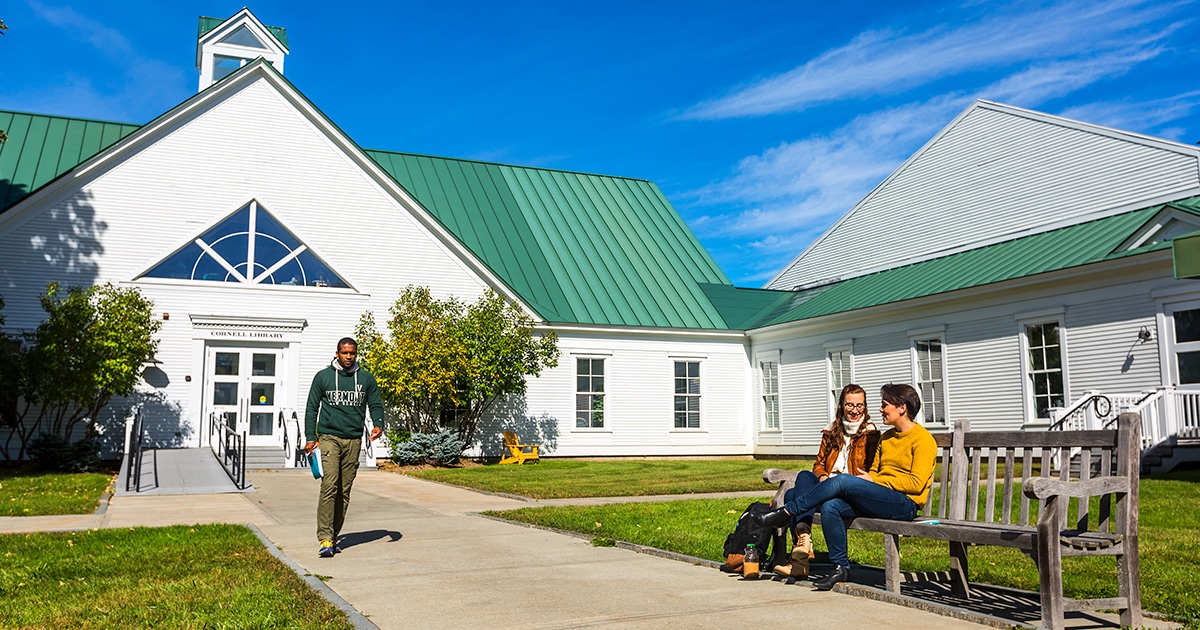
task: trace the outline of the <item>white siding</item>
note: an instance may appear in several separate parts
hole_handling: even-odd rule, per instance
[[[1130,135],[1079,124],[1069,126],[1028,112],[979,102],[850,211],[788,266],[768,287],[782,289],[838,277],[844,278],[900,264],[893,243],[904,243],[908,262],[1045,225],[1083,220],[1104,211],[1175,192],[1194,190],[1199,184],[1196,151],[1189,147],[1163,148],[1166,143],[1145,143]]]
[[[1137,334],[1144,325],[1157,340],[1154,302],[1151,298],[1148,290],[1130,286],[1132,294],[1118,300],[1100,300],[1072,306],[1065,314],[1069,337],[1070,399],[1077,400],[1088,390],[1134,392],[1157,387],[1164,381],[1161,375],[1158,344],[1153,341],[1142,343]]]
[[[948,325],[946,331],[948,411],[948,421],[970,420],[972,429],[990,430],[1017,429],[1024,423],[1022,389],[1021,352],[1018,335],[1018,326],[1012,314],[1021,311],[1021,303],[1009,304],[1011,313],[1000,316],[984,316]]]
[[[500,419],[514,427],[524,423],[531,432],[540,432],[540,439],[550,446],[546,453],[558,456],[750,454],[751,393],[746,386],[750,366],[741,340],[711,341],[643,335],[588,337],[572,333],[560,336],[559,346],[562,352],[558,366],[530,382],[523,416]],[[605,357],[606,380],[605,423],[603,430],[575,428],[575,357]],[[675,360],[701,361],[701,429],[695,430],[674,429],[673,414],[673,369]],[[483,432],[485,443],[499,435],[500,426],[490,425]]]

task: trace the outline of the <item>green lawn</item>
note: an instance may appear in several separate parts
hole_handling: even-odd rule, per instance
[[[0,469],[0,516],[27,516],[92,513],[98,508],[100,498],[113,480],[113,475],[101,473],[81,473],[75,474],[40,472],[6,469]]]
[[[346,616],[307,586],[292,570],[272,556],[248,528],[231,525],[202,525],[57,533],[0,535],[5,557],[0,565],[0,617],[5,628],[354,628]]]
[[[530,508],[494,513],[501,517],[640,544],[719,561],[724,540],[751,499],[695,499],[658,503],[632,503],[591,506]],[[1141,483],[1139,517],[1143,608],[1200,623],[1200,583],[1193,579],[1195,560],[1200,554],[1200,491],[1200,471],[1146,478]],[[1020,551],[978,546],[971,550],[972,581],[1035,590],[1039,587],[1033,564]],[[1064,588],[1071,597],[1111,597],[1116,595],[1114,558],[1065,558]],[[917,571],[946,571],[949,565],[944,542],[909,537],[902,542],[902,568]],[[850,534],[850,556],[855,562],[879,566],[883,561],[883,535],[853,530]],[[824,551],[823,538],[818,530],[814,538],[818,550]],[[591,462],[597,469],[619,462]],[[640,485],[642,480],[625,478],[627,484]],[[760,461],[755,471],[770,466]],[[766,491],[761,500],[768,501],[771,493]],[[649,465],[668,462],[645,462]]]
[[[638,496],[739,491],[771,491],[761,478],[762,470],[773,467],[796,470],[812,468],[811,460],[722,460],[610,460],[604,461],[544,460],[538,464],[514,465],[494,465],[456,469],[434,469],[405,473],[416,477],[495,492],[500,492],[541,499],[580,497]]]

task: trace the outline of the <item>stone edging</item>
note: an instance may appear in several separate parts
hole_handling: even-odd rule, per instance
[[[243,525],[253,531],[270,553],[286,565],[319,594],[335,606],[347,614],[351,623],[359,630],[380,630],[377,626],[335,592],[324,582],[306,571],[281,552],[276,545],[267,538],[258,527],[251,523],[247,523]]]

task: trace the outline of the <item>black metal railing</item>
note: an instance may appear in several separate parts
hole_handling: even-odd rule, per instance
[[[131,491],[140,492],[141,488],[141,479],[145,450],[145,428],[141,406],[137,405],[128,441],[125,492]],[[155,454],[154,463],[154,487],[158,486],[158,474]]]
[[[1102,420],[1108,417],[1112,412],[1112,401],[1107,397],[1100,394],[1096,394],[1085,399],[1064,412],[1062,416],[1046,430],[1051,431],[1060,430],[1069,418],[1077,412],[1086,409],[1090,404],[1097,418]]]
[[[218,420],[219,416],[214,412],[210,417],[210,436],[215,437],[215,443],[210,443],[214,455],[221,464],[227,474],[238,489],[244,489],[248,487],[246,480],[246,432],[239,434],[225,423]]]
[[[298,418],[297,412],[293,411],[291,420],[292,424],[295,428],[296,442],[294,453],[294,466],[300,468],[305,468],[309,466],[308,459],[309,455],[304,449],[306,442],[302,426]]]

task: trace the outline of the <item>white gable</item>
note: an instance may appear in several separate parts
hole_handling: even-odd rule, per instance
[[[1200,152],[1194,147],[1118,131],[980,100],[971,106],[788,265],[766,287],[784,289],[843,279],[1156,203],[1186,196],[1200,190]]]

